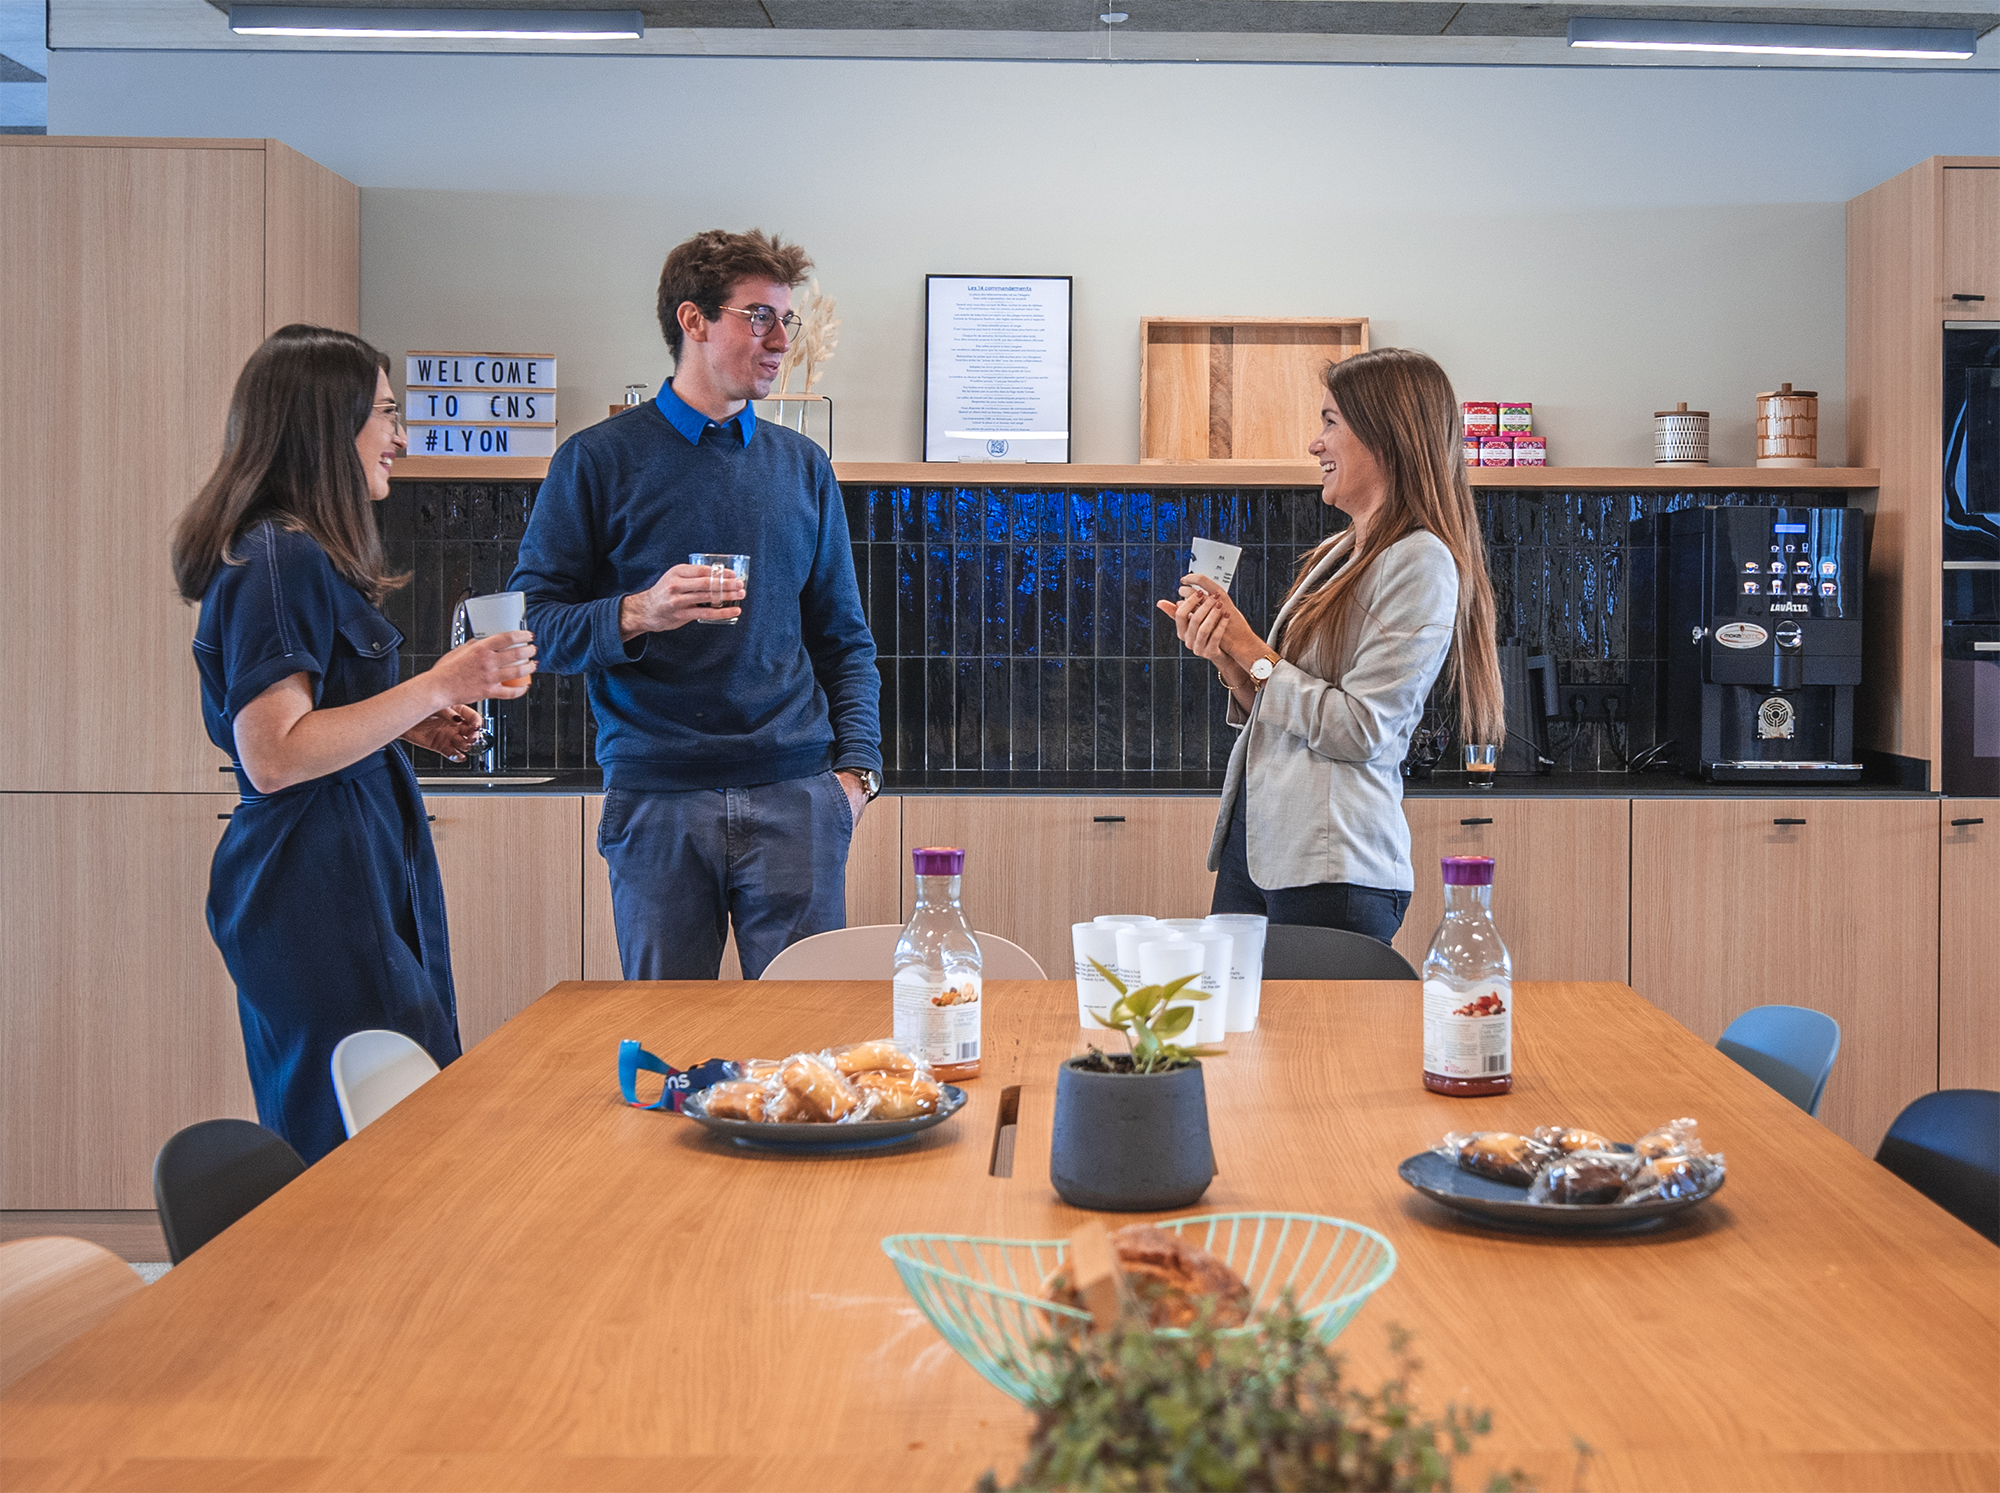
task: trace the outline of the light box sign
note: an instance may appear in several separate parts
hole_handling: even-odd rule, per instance
[[[519,390],[553,390],[556,386],[556,359],[551,355],[504,353],[412,352],[406,355],[406,387],[412,391],[421,388],[472,390],[512,389]]]
[[[556,395],[553,389],[541,391],[420,388],[412,385],[407,391],[405,403],[407,421],[413,425],[420,422],[501,423],[517,425],[554,424],[556,420]]]
[[[408,454],[417,456],[551,457],[555,449],[555,428],[552,424],[532,426],[497,424],[431,424],[412,421],[407,428]]]

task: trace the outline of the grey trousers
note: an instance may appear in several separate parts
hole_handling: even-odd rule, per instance
[[[597,843],[609,869],[621,967],[626,980],[717,979],[728,926],[733,921],[744,978],[756,979],[780,950],[804,937],[845,926],[844,876],[855,821],[845,791],[833,773],[750,787],[673,792],[607,791]]]

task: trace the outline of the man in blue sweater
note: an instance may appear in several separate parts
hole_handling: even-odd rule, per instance
[[[812,265],[800,247],[752,232],[707,231],[674,248],[663,266],[656,309],[676,370],[654,401],[578,433],[557,450],[536,502],[510,587],[524,591],[543,669],[586,674],[606,789],[598,846],[609,867],[621,964],[626,979],[715,979],[731,920],[745,977],[754,979],[789,942],[844,925],[844,868],[855,823],[882,782],[876,653],[859,598],[841,495],[826,455],[804,436],[757,420],[748,401],[768,395],[797,322],[790,295]],[[749,555],[748,581],[686,562],[695,553]]]

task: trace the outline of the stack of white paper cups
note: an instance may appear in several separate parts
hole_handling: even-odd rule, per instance
[[[1247,1032],[1255,1029],[1261,995],[1262,960],[1268,920],[1263,914],[1214,914],[1204,920],[1209,927],[1231,935],[1233,942],[1226,1023],[1228,1032]]]
[[[1074,968],[1078,997],[1080,1026],[1095,1030],[1102,1030],[1090,1014],[1093,1010],[1104,1015],[1118,998],[1117,990],[1091,964],[1092,960],[1106,969],[1115,971],[1117,963],[1116,933],[1119,925],[1105,922],[1086,922],[1072,925]]]
[[[1142,942],[1137,949],[1140,968],[1140,983],[1147,985],[1166,984],[1187,976],[1197,977],[1186,989],[1198,990],[1206,953],[1204,946],[1184,937],[1153,937]],[[1184,995],[1168,1002],[1168,1009],[1184,1005],[1192,1009],[1193,1022],[1184,1034],[1171,1040],[1186,1042],[1197,1041],[1202,1006],[1211,1002],[1186,999]]]

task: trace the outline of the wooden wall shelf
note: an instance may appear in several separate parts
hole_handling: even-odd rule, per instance
[[[1302,402],[1295,391],[1316,385],[1324,366],[1370,349],[1368,318],[1186,318],[1146,317],[1141,320],[1140,450],[1145,461],[1258,460],[1282,459],[1303,449],[1319,429],[1318,401]]]
[[[1127,464],[929,463],[835,462],[836,477],[843,483],[880,485],[1049,487],[1057,486],[1298,488],[1319,486],[1319,469],[1312,463],[1206,461]],[[1880,486],[1880,472],[1874,468],[1647,467],[1473,468],[1468,477],[1475,488],[1646,491],[1863,490]],[[407,481],[540,480],[548,471],[546,458],[410,457],[397,461],[393,478]]]

